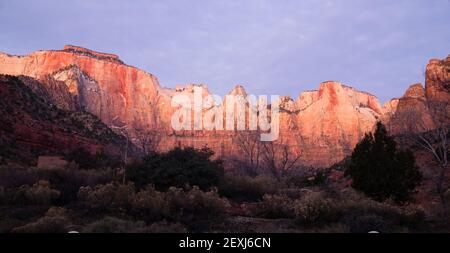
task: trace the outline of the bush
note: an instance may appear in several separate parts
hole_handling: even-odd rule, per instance
[[[356,201],[352,200],[344,202],[339,205],[339,208],[344,217],[346,216],[353,217],[350,219],[355,219],[354,217],[357,217],[366,215],[375,216],[383,218],[387,222],[389,222],[389,227],[394,226],[403,226],[414,227],[418,225],[425,220],[425,214],[422,208],[410,205],[401,207],[387,203],[381,203],[368,199],[360,199]]]
[[[79,189],[84,186],[94,186],[100,184],[105,184],[111,182],[113,178],[112,179],[113,172],[111,169],[97,170],[90,170],[68,169],[54,169],[50,170],[39,170],[39,178],[49,181],[55,188],[61,192],[61,196],[58,200],[59,204],[66,204],[76,200]]]
[[[87,207],[96,211],[106,212],[113,213],[118,213],[125,212],[130,209],[134,196],[135,192],[134,185],[130,183],[126,185],[110,183],[103,185],[98,185],[94,187],[81,187],[79,191],[78,196],[79,200],[83,202]]]
[[[216,190],[211,190],[207,192],[201,191],[198,187],[194,187],[190,190],[185,190],[178,188],[171,187],[167,192],[160,192],[155,190],[152,186],[148,186],[143,190],[136,193],[132,183],[125,185],[109,184],[97,186],[93,188],[89,187],[81,187],[79,194],[79,198],[88,208],[98,212],[119,215],[130,215],[137,219],[145,221],[149,223],[165,219],[176,222],[180,222],[188,226],[193,229],[200,229],[205,227],[214,222],[219,222],[226,216],[229,205],[228,201],[219,197]]]
[[[60,216],[67,216],[68,214],[68,210],[66,208],[60,207],[50,207],[45,214],[45,216],[53,217]]]
[[[3,187],[4,191],[15,188],[18,188],[25,185],[32,185],[36,183],[40,180],[44,180],[50,182],[52,188],[59,191],[60,195],[57,200],[58,204],[66,204],[76,200],[78,191],[81,186],[94,186],[98,184],[105,184],[112,181],[113,172],[111,169],[99,170],[60,169],[50,169],[52,170],[30,168],[0,167],[0,188]]]
[[[409,151],[397,151],[396,144],[393,138],[388,136],[385,127],[378,121],[375,133],[366,134],[364,138],[357,144],[351,156],[351,163],[349,168],[347,169],[346,174],[351,176],[352,180],[352,187],[363,192],[368,196],[378,201],[382,201],[391,198],[397,202],[401,203],[412,200],[412,196],[417,186],[419,186],[422,179],[422,175],[415,161],[413,154]]]
[[[159,192],[149,185],[146,189],[139,192],[135,195],[132,201],[132,214],[140,219],[142,219],[147,222],[151,222],[160,220],[168,215],[168,206],[165,197],[164,193]]]
[[[68,232],[66,228],[67,226],[67,220],[63,217],[58,216],[56,217],[43,217],[38,220],[35,222],[16,228],[15,228],[11,231],[14,233],[64,233]]]
[[[142,162],[132,165],[127,168],[127,174],[128,180],[134,182],[137,187],[141,188],[148,184],[153,184],[158,190],[166,190],[171,187],[185,188],[189,186],[198,186],[201,190],[206,190],[219,184],[223,178],[224,174],[223,164],[221,160],[210,160],[214,153],[209,148],[195,149],[190,147],[184,148],[178,147],[168,152],[161,154],[154,153],[144,158]]]
[[[34,205],[49,205],[53,203],[60,196],[60,192],[51,188],[48,181],[41,180],[32,186],[25,185],[18,188],[12,191],[12,198],[11,202],[14,204],[20,204],[25,205],[29,204]]]
[[[220,194],[228,198],[233,199],[237,201],[260,201],[265,194],[272,194],[276,193],[279,188],[281,188],[277,180],[271,177],[263,176],[258,176],[254,178],[247,176],[238,176],[230,174],[227,174],[223,182],[220,187]]]
[[[82,232],[89,233],[137,233],[144,232],[146,228],[145,222],[139,221],[134,221],[124,220],[114,217],[109,217],[109,216],[97,221],[92,223],[83,228]]]
[[[188,191],[183,191],[182,189],[171,187],[167,192],[165,196],[167,203],[169,212],[168,217],[174,221],[180,222],[186,225],[193,230],[201,230],[208,227],[212,223],[220,222],[227,216],[230,205],[227,200],[219,197],[216,190],[211,190],[207,192],[203,192],[197,186]]]
[[[294,218],[295,216],[293,201],[285,195],[264,195],[262,202],[257,204],[252,212],[255,216],[259,217],[272,219],[283,218]]]
[[[300,200],[296,201],[294,209],[295,209],[295,213],[296,221],[301,224],[306,225],[321,225],[332,222],[338,220],[339,216],[338,210],[335,207],[332,202],[327,199],[320,193],[313,192],[307,194]]]
[[[53,207],[48,210],[44,216],[40,218],[36,221],[13,229],[12,232],[15,233],[64,233],[68,232],[68,227],[70,226],[70,222],[67,216],[67,210],[63,208]]]

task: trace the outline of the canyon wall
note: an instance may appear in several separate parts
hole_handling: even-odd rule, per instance
[[[173,96],[181,94],[192,97],[195,87],[203,87],[203,97],[210,95],[206,86],[193,84],[172,89],[161,87],[156,77],[144,71],[125,64],[116,55],[101,53],[75,46],[67,46],[62,50],[37,51],[25,56],[16,56],[0,53],[0,74],[29,76],[38,80],[47,85],[55,104],[64,109],[87,111],[97,116],[107,125],[114,129],[125,129],[136,145],[142,144],[142,132],[159,137],[157,146],[158,150],[167,150],[177,146],[187,146],[202,147],[206,144],[215,151],[217,156],[226,159],[243,157],[243,153],[236,141],[237,132],[233,131],[221,130],[204,131],[192,130],[175,131],[170,124],[172,115],[178,108],[170,106]],[[378,119],[391,126],[393,134],[401,132],[401,112],[412,111],[418,112],[427,128],[433,128],[435,115],[429,108],[430,101],[449,101],[449,57],[445,60],[431,60],[427,67],[426,82],[425,89],[420,85],[413,85],[402,98],[391,100],[382,107],[375,96],[344,85],[335,81],[321,83],[318,90],[303,92],[294,100],[289,97],[281,97],[280,114],[280,137],[277,143],[281,143],[289,148],[290,153],[299,156],[299,163],[306,166],[325,167],[339,161],[351,153],[352,149],[365,133],[371,131]],[[246,96],[245,88],[237,85],[230,93]],[[203,109],[203,115],[215,108],[223,107],[225,105],[212,105]],[[61,93],[61,85],[65,86],[69,94]]]

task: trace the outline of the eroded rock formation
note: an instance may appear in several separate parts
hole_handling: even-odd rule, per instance
[[[206,86],[193,84],[172,89],[161,87],[156,77],[146,72],[125,64],[116,55],[101,53],[75,46],[67,46],[62,50],[37,51],[25,56],[16,56],[0,53],[0,74],[28,76],[39,80],[46,85],[54,103],[62,108],[70,110],[85,110],[97,116],[107,125],[113,128],[128,129],[131,139],[139,145],[139,132],[148,130],[159,136],[158,145],[159,150],[167,150],[177,145],[201,147],[207,145],[215,150],[217,155],[223,158],[242,155],[235,142],[236,132],[224,130],[189,130],[175,131],[170,124],[172,115],[179,108],[171,106],[171,101],[174,96],[182,94],[190,97],[194,96],[195,86],[204,88],[201,96],[206,98],[210,94]],[[280,128],[279,142],[289,146],[290,152],[301,155],[300,162],[304,165],[324,167],[339,161],[349,154],[353,148],[365,133],[372,130],[377,120],[381,120],[391,125],[393,134],[403,130],[398,127],[406,111],[417,111],[428,127],[433,127],[433,112],[429,108],[430,101],[449,101],[449,57],[444,61],[433,60],[428,63],[425,89],[420,85],[413,85],[406,93],[404,97],[390,101],[382,107],[375,96],[355,89],[334,81],[323,82],[318,90],[302,92],[296,100],[286,97],[281,97]],[[244,87],[236,86],[229,94],[247,96]],[[213,103],[201,110],[203,115],[220,106]]]

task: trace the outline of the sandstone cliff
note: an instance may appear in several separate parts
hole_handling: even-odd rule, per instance
[[[425,88],[419,83],[410,86],[401,98],[392,100],[386,104],[383,119],[392,134],[401,134],[407,132],[424,132],[429,131],[439,126],[450,124],[450,56],[443,60],[438,60],[434,59],[430,61],[426,68]]]
[[[170,125],[171,117],[177,109],[171,106],[171,97],[182,94],[192,98],[195,87],[204,87],[201,97],[207,97],[210,93],[206,86],[193,84],[172,89],[160,87],[156,77],[146,72],[125,64],[115,55],[95,52],[91,50],[73,46],[67,46],[62,50],[38,51],[25,56],[13,56],[0,53],[0,74],[23,75],[38,79],[46,85],[55,104],[62,108],[73,110],[85,110],[99,117],[104,123],[113,128],[127,128],[132,140],[139,145],[140,140],[139,136],[140,132],[150,130],[153,136],[158,136],[158,149],[167,150],[177,145],[201,147],[207,145],[215,150],[217,155],[225,159],[242,156],[242,152],[236,144],[234,131],[221,130],[203,131],[190,130],[174,131]],[[417,85],[407,91],[404,97],[387,103],[382,107],[375,96],[355,89],[334,81],[323,82],[318,90],[302,92],[295,101],[289,97],[281,97],[280,130],[280,142],[289,147],[290,152],[300,155],[300,164],[312,166],[328,166],[339,161],[349,154],[360,138],[367,132],[372,130],[376,121],[381,120],[394,126],[399,124],[403,110],[418,110],[427,127],[433,127],[433,114],[428,108],[428,101],[449,101],[448,84],[449,76],[448,57],[445,61],[432,60],[427,68],[426,88]],[[243,86],[236,86],[229,94],[248,96]],[[211,103],[209,107],[201,109],[203,115],[225,105]],[[402,129],[393,127],[393,133],[398,133]],[[393,120],[396,116],[399,120]]]

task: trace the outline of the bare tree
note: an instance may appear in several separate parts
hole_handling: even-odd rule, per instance
[[[126,142],[123,157],[123,174],[122,183],[125,184],[126,180],[126,168],[128,160],[129,148],[130,136],[128,131],[128,127],[127,125],[124,125],[120,126],[111,126],[111,128],[122,135],[126,138]]]
[[[155,99],[149,102],[149,110],[150,108],[149,117],[149,123],[148,121],[145,127],[140,126],[134,129],[134,141],[145,155],[147,155],[153,152],[157,151],[159,145],[161,141],[164,130],[161,126],[161,119],[160,115],[159,104],[161,99],[161,95],[157,92]]]
[[[242,153],[243,157],[243,162],[241,166],[243,166],[246,172],[253,176],[257,175],[259,171],[260,163],[263,149],[263,144],[260,140],[260,131],[256,130],[254,131],[236,131],[233,137],[233,141],[237,146]]]
[[[262,156],[265,164],[268,170],[278,179],[279,179],[287,173],[296,167],[301,156],[301,152],[295,152],[292,147],[285,143],[281,141],[279,142],[264,142],[262,146]]]
[[[418,145],[431,154],[434,160],[439,165],[433,168],[433,173],[430,177],[434,184],[438,195],[444,208],[447,208],[447,203],[445,195],[450,188],[447,178],[450,167],[448,161],[450,149],[449,142],[449,130],[450,128],[448,111],[450,107],[449,102],[434,102],[429,105],[430,111],[433,116],[435,127],[433,130],[426,132],[420,133],[416,136],[415,141]]]
[[[146,155],[151,154],[149,153],[154,152],[157,150],[161,140],[161,134],[162,134],[160,129],[141,128],[137,128],[134,132],[135,132],[135,141],[143,153]]]
[[[427,104],[432,120],[431,124],[425,121],[421,112],[412,108],[408,108],[396,115],[397,127],[401,127],[401,132],[404,137],[423,150],[427,151],[431,156],[435,164],[430,163],[427,173],[424,178],[431,180],[434,184],[436,193],[440,199],[442,206],[447,209],[446,193],[450,188],[447,177],[450,171],[450,168],[448,160],[450,151],[449,140],[450,121],[448,113],[450,106],[448,101],[434,101]]]

